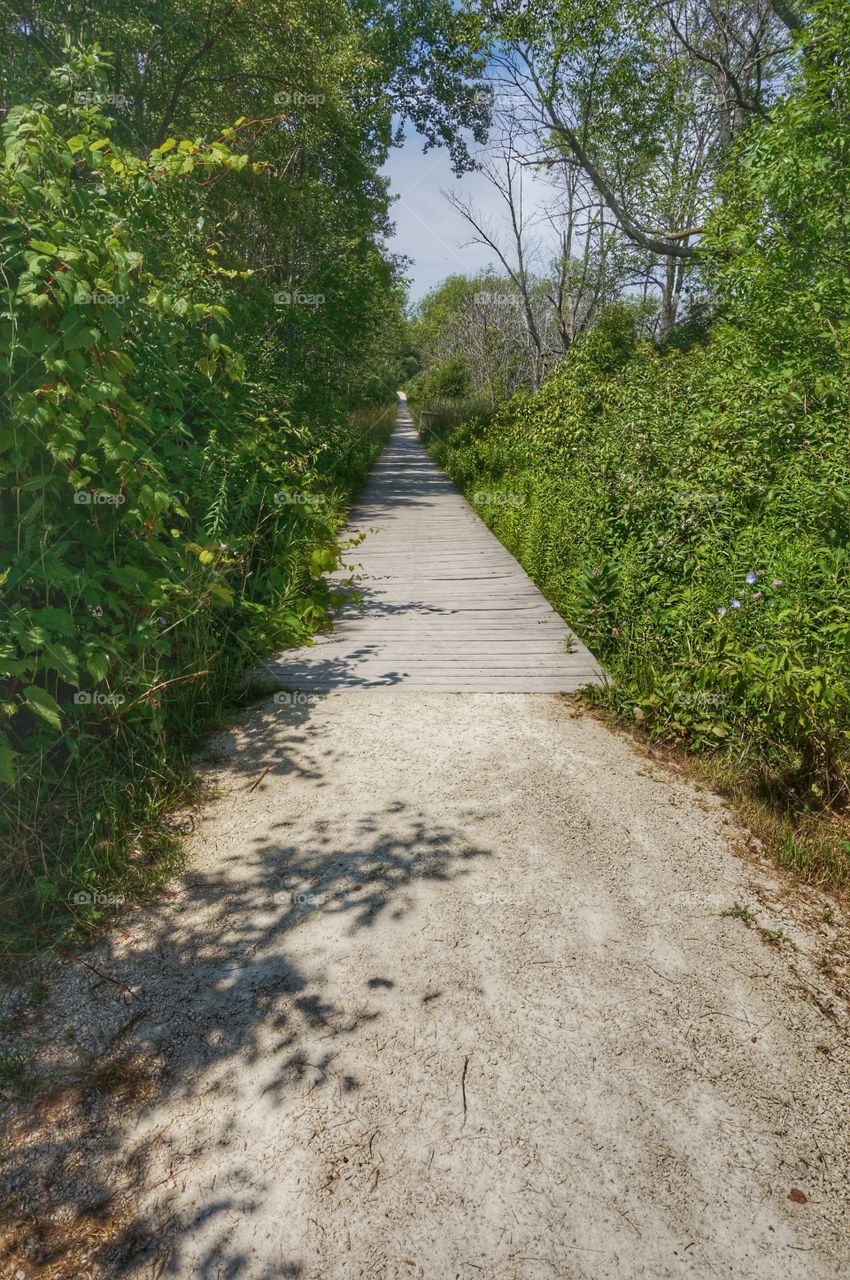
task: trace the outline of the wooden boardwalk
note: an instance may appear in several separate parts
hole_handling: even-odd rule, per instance
[[[287,651],[264,663],[264,670],[292,689],[389,688],[441,692],[518,693],[572,691],[585,684],[602,682],[601,668],[460,493],[422,447],[404,401],[397,412],[397,426],[350,515],[349,532],[368,530],[367,536],[332,577],[341,584],[349,580],[361,603],[347,602],[336,616],[334,632],[317,637],[314,645]]]

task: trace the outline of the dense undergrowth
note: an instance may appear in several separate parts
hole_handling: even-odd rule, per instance
[[[0,327],[4,412],[0,431],[2,586],[0,771],[3,949],[14,955],[71,927],[91,927],[123,899],[147,893],[171,864],[175,843],[157,817],[185,789],[187,753],[265,653],[305,639],[326,623],[330,599],[323,573],[336,565],[343,512],[391,430],[394,393],[393,344],[401,310],[391,268],[366,237],[349,257],[369,318],[355,358],[344,367],[345,395],[321,362],[302,360],[295,379],[286,354],[287,308],[276,309],[279,284],[239,263],[238,244],[222,230],[227,198],[239,198],[239,184],[273,182],[265,166],[234,147],[240,124],[209,140],[170,138],[144,155],[119,143],[93,89],[103,63],[97,53],[79,55],[50,74],[42,99],[11,108],[4,123],[0,207],[3,248]],[[318,336],[317,348],[333,355],[333,342]]]
[[[685,741],[694,749],[728,752],[751,775],[755,787],[782,806],[843,809],[846,799],[848,756],[850,586],[848,582],[846,406],[811,403],[779,420],[773,388],[756,397],[753,386],[742,380],[726,334],[688,351],[659,352],[636,340],[630,315],[615,312],[579,345],[537,397],[511,402],[492,418],[431,433],[431,448],[487,521],[605,665],[613,680],[607,695],[621,712],[638,716],[660,737]]]
[[[846,74],[848,37],[834,6],[823,4],[796,82],[768,119],[746,136],[724,178],[724,195],[705,238],[707,280],[716,300],[711,319],[681,326],[660,349],[639,337],[633,309],[616,305],[570,352],[538,394],[514,396],[491,417],[474,417],[459,427],[439,415],[429,439],[436,457],[473,500],[479,511],[606,666],[613,680],[605,696],[622,714],[637,718],[655,735],[709,753],[752,794],[804,832],[819,814],[834,833],[815,860],[788,855],[816,877],[847,886],[849,860],[846,821],[850,767],[850,303],[850,207],[846,180],[850,133]]]

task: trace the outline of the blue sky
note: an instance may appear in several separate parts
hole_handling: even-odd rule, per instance
[[[398,197],[392,207],[391,216],[396,225],[396,234],[388,244],[392,251],[414,259],[407,272],[412,278],[410,297],[415,302],[447,276],[456,273],[470,274],[481,270],[493,261],[494,255],[482,246],[468,244],[473,233],[463,219],[442,196],[441,190],[455,190],[466,196],[471,195],[476,205],[497,212],[497,202],[491,188],[480,174],[470,174],[459,180],[452,173],[448,152],[442,148],[423,153],[423,141],[417,134],[407,135],[404,145],[392,152],[383,172],[390,177],[393,194]]]
[[[471,242],[474,233],[463,218],[442,195],[442,191],[453,191],[473,204],[476,214],[482,214],[491,227],[507,230],[505,212],[499,196],[481,173],[473,172],[458,180],[452,172],[448,152],[442,148],[423,153],[423,138],[409,131],[403,145],[393,150],[383,171],[390,179],[392,192],[397,197],[390,212],[397,231],[388,244],[391,251],[413,259],[406,272],[411,279],[410,298],[414,303],[447,276],[456,273],[471,274],[492,266],[501,273],[503,269],[491,249]],[[551,199],[551,189],[527,170],[524,179],[527,213]],[[552,229],[540,228],[536,235],[543,245],[555,246]]]

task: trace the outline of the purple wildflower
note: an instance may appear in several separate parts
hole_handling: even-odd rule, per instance
[[[730,603],[730,608],[737,609],[741,607],[741,600],[733,599]]]
[[[725,615],[727,611],[726,607],[722,606],[720,607],[719,607],[717,611],[720,616],[721,616]]]

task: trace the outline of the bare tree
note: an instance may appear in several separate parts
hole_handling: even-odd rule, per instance
[[[548,209],[545,216],[558,238],[558,252],[546,277],[547,297],[553,309],[561,352],[566,352],[579,334],[590,326],[603,306],[612,301],[641,274],[635,258],[618,227],[577,166],[567,166],[554,172],[563,182],[560,200]]]
[[[787,32],[800,20],[768,0],[658,0],[649,6],[634,0],[622,0],[605,22],[572,28],[568,19],[541,23],[511,5],[509,27],[496,15],[493,28],[504,42],[495,60],[498,75],[519,103],[524,157],[570,174],[579,171],[612,221],[637,248],[650,257],[649,274],[660,294],[659,333],[663,337],[675,323],[691,265],[701,252],[700,235],[714,196],[713,179],[717,166],[735,134],[751,119],[767,112],[797,51]]]
[[[483,215],[474,209],[470,200],[453,193],[442,193],[474,230],[473,242],[488,246],[501,263],[521,302],[533,371],[533,385],[539,387],[544,376],[546,359],[538,321],[532,302],[532,275],[529,264],[529,257],[538,253],[537,246],[529,247],[529,224],[524,203],[523,166],[514,144],[515,122],[510,120],[500,148],[494,156],[480,164],[479,169],[501,197],[507,213],[509,247],[504,247],[500,236]]]
[[[793,47],[771,0],[739,0],[722,4],[715,0],[662,0],[661,7],[678,42],[697,66],[703,68],[713,91],[716,114],[716,136],[721,149],[727,147],[736,133],[752,115],[765,115],[791,59]]]

